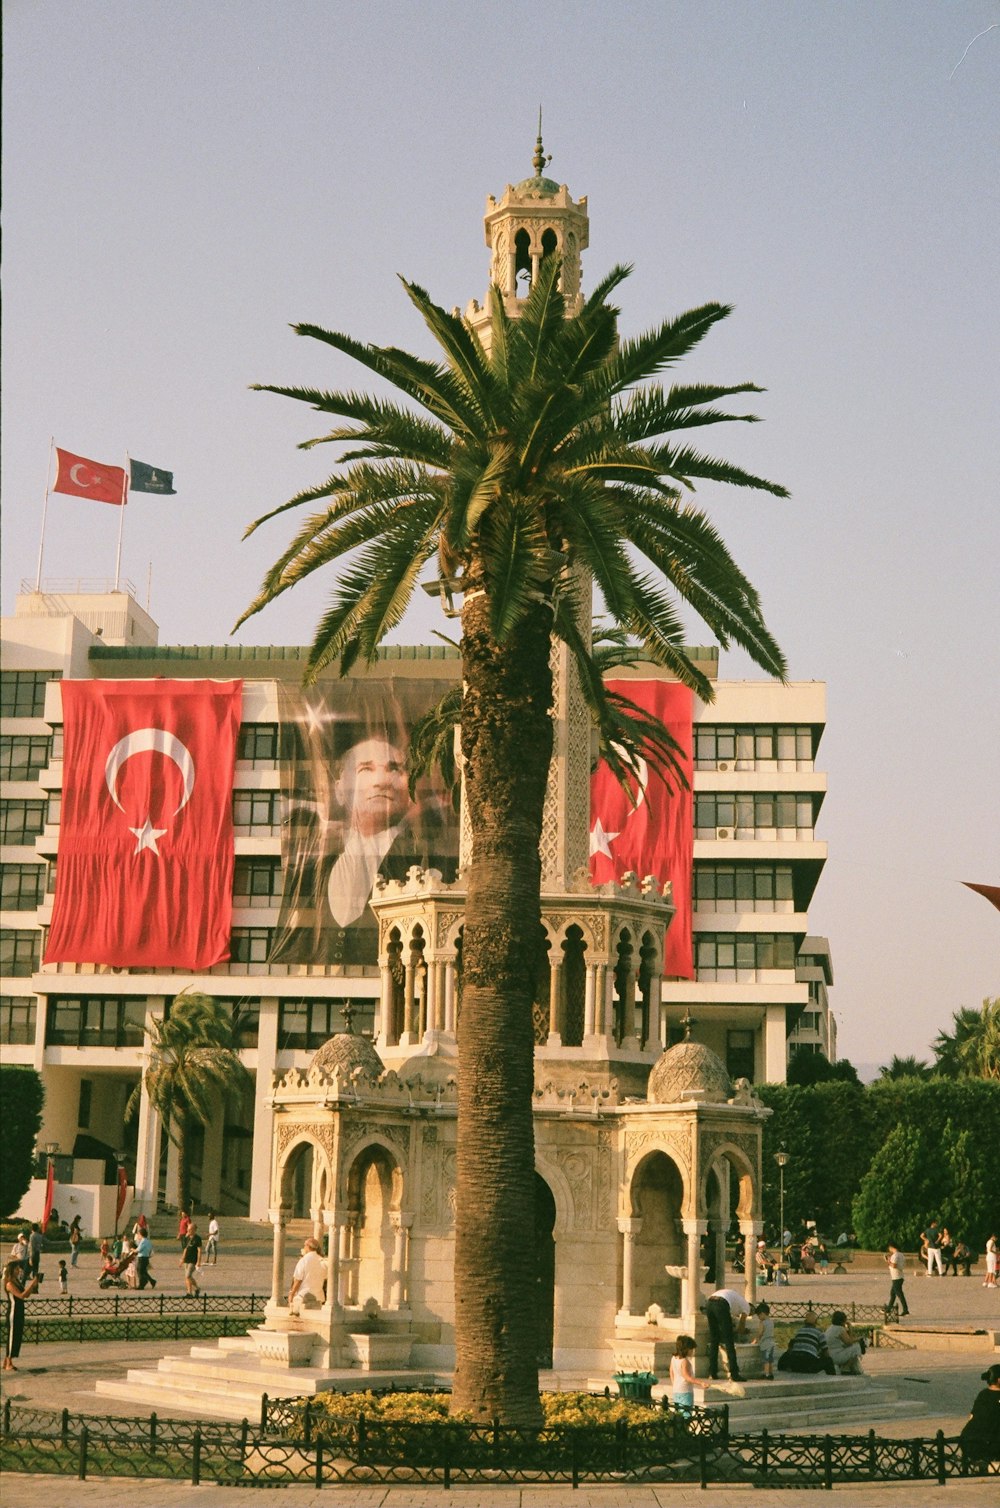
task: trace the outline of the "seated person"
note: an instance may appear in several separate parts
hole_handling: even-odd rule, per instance
[[[778,1370],[791,1373],[808,1374],[824,1372],[834,1376],[836,1369],[827,1350],[824,1333],[807,1319],[792,1338],[786,1350],[777,1362]]]
[[[756,1247],[755,1262],[759,1282],[765,1284],[773,1281],[774,1275],[775,1262],[769,1253],[763,1240],[759,1240]]]
[[[801,1248],[800,1255],[800,1259],[801,1269],[808,1274],[813,1274],[816,1269],[816,1263],[813,1248],[810,1242],[805,1242]]]
[[[967,1277],[971,1276],[971,1267],[974,1260],[974,1254],[963,1240],[957,1238],[953,1245],[950,1263],[953,1276],[958,1276],[961,1267],[963,1276]]]
[[[982,1380],[986,1385],[978,1394],[974,1401],[970,1417],[964,1426],[959,1437],[963,1455],[976,1461],[1000,1461],[1000,1365],[993,1364],[982,1375]]]
[[[864,1339],[855,1337],[844,1311],[839,1310],[832,1312],[831,1321],[824,1334],[827,1350],[838,1374],[862,1375],[860,1359],[866,1349]]]

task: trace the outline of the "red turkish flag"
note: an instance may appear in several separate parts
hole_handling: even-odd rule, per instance
[[[66,681],[61,682],[64,728],[63,798],[53,914],[44,962],[91,962],[117,966],[207,968],[229,957],[233,861],[232,792],[242,688],[241,681]]]
[[[55,1183],[53,1162],[50,1157],[48,1162],[46,1184],[46,1189],[41,1226],[43,1235],[47,1230],[54,1202],[54,1193]]]
[[[124,505],[126,501],[126,480],[124,468],[106,465],[74,454],[56,447],[56,454],[58,463],[57,478],[52,491],[117,505]]]
[[[655,680],[625,680],[606,683],[609,689],[626,696],[660,721],[683,751],[677,758],[689,784],[685,790],[676,779],[671,789],[653,764],[645,765],[632,782],[632,802],[602,760],[591,780],[590,872],[592,883],[601,884],[619,880],[622,874],[632,870],[640,880],[652,874],[661,886],[670,880],[676,913],[666,933],[664,974],[675,977],[693,979],[692,920],[693,823],[691,784],[693,771],[692,742],[692,692],[678,683]]]

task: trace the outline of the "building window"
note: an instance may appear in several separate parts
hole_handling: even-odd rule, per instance
[[[215,996],[216,1003],[225,1009],[231,1021],[235,1022],[234,1047],[238,1050],[258,1046],[259,1033],[260,998],[238,997],[221,997]]]
[[[0,740],[0,779],[14,781],[34,781],[39,771],[47,767],[50,759],[51,739],[45,735],[1,735]]]
[[[0,843],[16,846],[27,846],[44,831],[47,803],[42,800],[23,800],[11,799],[0,801]]]
[[[273,937],[273,929],[268,927],[255,927],[243,928],[237,927],[232,929],[230,954],[231,962],[235,964],[266,964],[271,948]]]
[[[277,859],[239,857],[235,859],[233,889],[234,905],[244,907],[267,907],[274,904],[274,897],[281,894],[280,864]]]
[[[722,765],[744,770],[775,768],[799,770],[812,768],[814,757],[813,731],[810,726],[696,725],[694,732],[694,760],[696,769],[715,771]]]
[[[698,863],[694,875],[694,909],[705,911],[756,911],[789,912],[794,910],[793,878],[791,865],[731,865]]]
[[[726,1068],[731,1079],[744,1078],[752,1081],[754,1077],[754,1034],[751,1030],[727,1030],[726,1057]]]
[[[239,731],[237,746],[237,759],[255,765],[274,765],[278,757],[278,742],[279,734],[277,725],[267,724],[244,724]]]
[[[45,893],[45,865],[4,863],[0,865],[0,911],[28,911],[36,909],[43,901]]]
[[[85,1129],[89,1128],[91,1113],[93,1083],[88,1079],[81,1079],[79,1089],[78,1128]]]
[[[0,671],[0,717],[44,717],[45,694],[46,687],[50,681],[62,679],[62,673],[58,671]]]
[[[36,1032],[37,1010],[37,1002],[33,996],[0,996],[0,1045],[34,1045]]]
[[[805,1011],[799,1018],[796,1028],[797,1032],[818,1032],[820,1028],[820,1013],[817,1011]]]
[[[0,934],[0,977],[28,977],[37,971],[39,964],[39,954],[40,934],[37,929],[1,929]]]
[[[755,975],[758,970],[788,969],[794,968],[798,938],[791,934],[740,933],[734,934],[696,934],[694,938],[696,972],[699,980],[732,980],[741,974],[746,977]]]
[[[142,1046],[147,1005],[146,997],[52,996],[46,1018],[46,1046],[109,1047]]]
[[[277,792],[235,791],[233,797],[233,824],[237,831],[259,835],[268,835],[280,832],[279,809],[280,798]]]
[[[750,837],[777,831],[811,832],[814,826],[813,798],[809,795],[786,793],[723,793],[701,792],[695,796],[695,837],[714,838],[721,829],[737,837],[746,836]]]
[[[278,1050],[316,1050],[332,1036],[343,1029],[343,1006],[348,1003],[345,999],[312,999],[281,1002],[279,1014]],[[374,1020],[374,1001],[366,999],[352,1001],[355,1011],[352,1026],[357,1033]]]

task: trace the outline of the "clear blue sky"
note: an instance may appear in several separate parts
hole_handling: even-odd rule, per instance
[[[619,259],[636,266],[621,295],[626,332],[712,298],[737,308],[686,369],[686,376],[763,383],[762,425],[716,433],[716,449],[790,486],[791,503],[704,489],[701,496],[759,589],[795,678],[828,682],[829,728],[820,752],[831,784],[818,831],[831,848],[810,921],[832,941],[842,1052],[862,1063],[923,1052],[954,1009],[1000,991],[1000,916],[959,881],[1000,881],[1000,619],[998,233],[1000,6],[996,0],[731,0],[636,0],[626,9],[586,0],[340,3],[336,0],[9,1],[4,8],[4,612],[11,612],[19,579],[34,577],[49,442],[119,465],[126,454],[175,471],[176,498],[137,497],[126,515],[123,566],[160,625],[162,642],[222,642],[289,530],[281,520],[242,545],[244,523],[327,473],[327,455],[293,448],[317,430],[307,409],[247,389],[253,380],[361,386],[365,375],[287,329],[299,319],[423,349],[424,332],[393,276],[403,272],[448,306],[484,296],[489,271],[481,224],[485,196],[528,174],[540,100],[553,177],[589,198],[592,243],[583,268],[591,282]],[[44,576],[103,577],[113,572],[118,510],[53,495]],[[245,642],[303,642],[326,600],[316,586],[301,589],[247,626]],[[400,637],[424,641],[434,625],[424,605]],[[733,656],[723,674],[751,673]]]

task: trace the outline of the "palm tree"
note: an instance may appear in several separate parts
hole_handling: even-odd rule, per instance
[[[953,1013],[952,1030],[939,1032],[932,1046],[935,1056],[935,1071],[944,1076],[953,1078],[967,1076],[1000,1077],[1000,1064],[997,1039],[1000,1032],[1000,1006],[997,999],[985,998],[980,1010],[963,1007]]]
[[[178,1150],[178,1202],[181,1209],[190,1209],[190,1188],[191,1176],[189,1138],[193,1124],[209,1125],[217,1098],[237,1093],[253,1082],[234,1049],[236,1025],[219,1001],[202,993],[183,991],[175,997],[165,1020],[149,1020],[150,1056],[141,1081],[134,1090],[125,1108],[126,1121],[138,1111],[143,1086]]]
[[[901,1057],[894,1055],[889,1064],[881,1066],[878,1077],[882,1080],[894,1080],[912,1077],[924,1079],[930,1077],[932,1071],[927,1063],[913,1056]]]
[[[669,588],[698,612],[724,646],[735,640],[769,673],[783,678],[785,662],[762,617],[759,598],[706,517],[684,495],[703,479],[787,495],[784,489],[701,453],[682,438],[688,430],[736,417],[713,406],[730,395],[760,391],[752,385],[663,387],[651,379],[691,351],[730,308],[707,304],[630,341],[618,342],[617,311],[608,300],[629,269],[613,270],[573,317],[567,317],[555,256],[545,259],[516,320],[493,288],[489,353],[464,320],[435,305],[421,288],[403,283],[440,347],[438,363],[306,324],[294,328],[346,354],[399,390],[407,406],[357,393],[265,386],[343,420],[317,441],[349,444],[332,476],[253,523],[303,504],[325,504],[305,520],[266,578],[242,621],[321,567],[343,561],[330,605],[317,626],[306,677],[337,661],[342,675],[359,660],[371,662],[384,635],[400,621],[427,563],[436,555],[441,594],[461,598],[461,752],[473,847],[466,888],[459,1078],[455,1269],[456,1353],[453,1406],[479,1417],[532,1426],[540,1421],[534,1321],[534,1254],[529,1239],[534,1198],[532,1005],[540,912],[539,832],[552,747],[552,638],[568,645],[601,735],[602,754],[623,780],[640,751],[669,771],[674,751],[661,726],[606,690],[589,646],[589,581],[595,580],[610,618],[639,642],[645,655],[710,701],[712,686],[684,651],[685,629]]]

